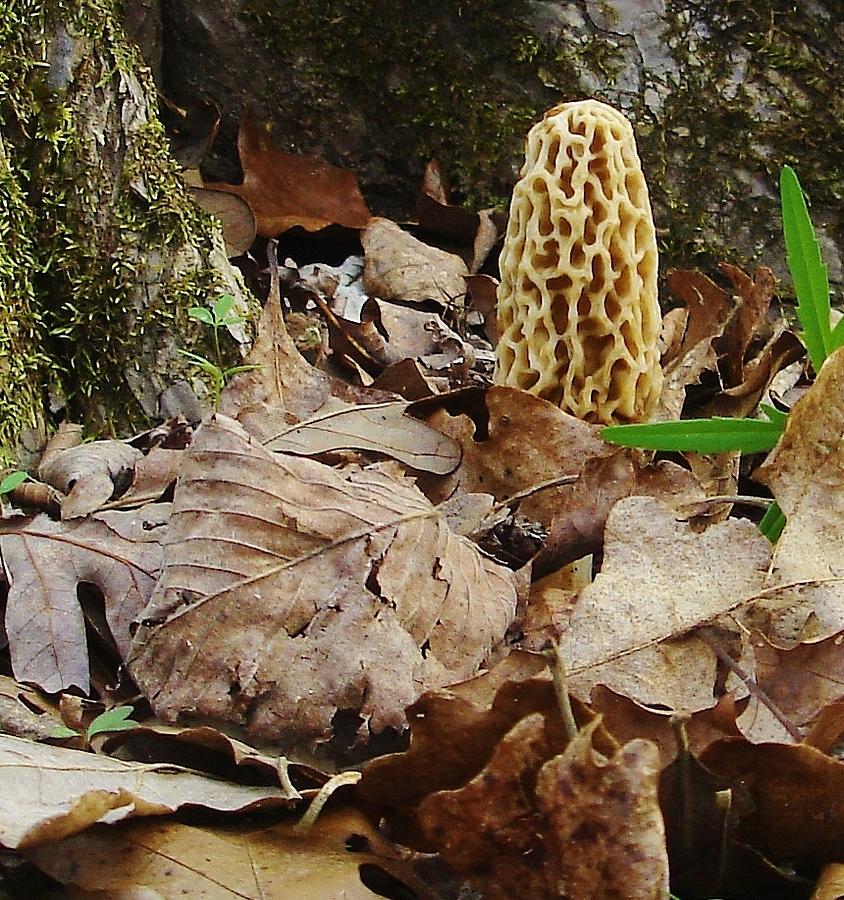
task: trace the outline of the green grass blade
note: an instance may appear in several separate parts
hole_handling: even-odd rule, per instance
[[[795,172],[788,166],[783,166],[780,182],[782,213],[788,265],[791,274],[798,303],[797,312],[803,332],[802,337],[814,368],[817,373],[825,359],[834,348],[829,324],[830,304],[828,278],[802,191]]]
[[[772,543],[776,543],[781,534],[786,523],[786,518],[776,502],[774,502],[767,510],[757,526],[759,531]]]
[[[623,446],[656,450],[713,453],[732,451],[751,453],[769,450],[775,445],[783,429],[782,420],[740,419],[716,417],[708,419],[689,419],[672,422],[610,426],[603,428],[600,434],[605,441]]]

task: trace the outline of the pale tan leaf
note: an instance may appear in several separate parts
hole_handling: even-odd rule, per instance
[[[244,254],[251,246],[257,234],[256,219],[248,202],[235,194],[218,190],[213,190],[200,186],[192,186],[189,193],[205,212],[217,218],[221,223],[228,256],[233,257]]]
[[[458,442],[405,413],[409,403],[398,401],[376,404],[362,405],[319,415],[288,429],[265,443],[266,449],[299,455],[313,455],[339,449],[358,449],[378,452],[394,458],[413,468],[444,475],[454,470],[460,462],[461,450]]]
[[[844,391],[844,349],[839,349],[826,360],[812,388],[793,406],[780,442],[753,476],[770,488],[787,518],[786,526],[776,546],[768,586],[786,585],[769,603],[771,625],[764,630],[767,637],[780,646],[790,646],[804,639],[819,640],[844,629],[844,429],[844,407],[840,401]]]
[[[6,626],[14,674],[19,681],[32,682],[51,694],[75,686],[87,693],[89,686],[89,665],[83,614],[77,596],[77,586],[84,581],[99,588],[105,599],[105,614],[113,639],[122,654],[128,649],[130,623],[148,602],[160,568],[162,551],[160,543],[171,505],[155,503],[133,512],[105,511],[81,521],[57,522],[44,515],[0,520],[0,557],[9,586],[6,614]]]
[[[170,821],[139,821],[113,828],[97,827],[53,845],[30,849],[25,856],[61,884],[95,892],[97,897],[242,898],[261,900],[367,900],[378,896],[361,882],[360,866],[380,866],[415,886],[413,875],[394,858],[396,854],[361,813],[347,807],[324,812],[306,835],[296,834],[294,823],[286,822],[265,829],[237,826],[224,829],[192,826]]]
[[[188,451],[176,492],[162,575],[136,636],[128,664],[159,715],[171,719],[188,712],[245,724],[249,735],[286,743],[330,737],[336,709],[351,710],[361,718],[361,734],[405,727],[404,708],[425,690],[470,676],[502,639],[515,613],[516,599],[513,573],[483,558],[473,544],[450,533],[442,516],[392,463],[338,471],[308,459],[270,453],[251,439],[235,422],[216,415],[201,428]]]
[[[770,553],[770,545],[748,520],[730,520],[713,526],[698,535],[655,499],[631,496],[616,503],[607,519],[603,566],[592,584],[582,590],[560,644],[569,669],[571,689],[585,697],[593,686],[600,683],[639,702],[690,710],[706,708],[715,704],[713,691],[716,661],[711,651],[694,637],[683,638],[693,628],[739,606],[761,590]]]
[[[53,841],[82,830],[99,821],[111,823],[135,816],[164,815],[187,805],[223,812],[236,812],[268,804],[279,805],[290,803],[286,793],[280,788],[230,784],[169,765],[128,762],[100,755],[37,743],[12,736],[0,735],[0,843],[7,848],[25,847]]]
[[[365,253],[364,288],[369,295],[386,300],[420,301],[433,299],[447,306],[466,292],[465,278],[470,272],[460,257],[427,245],[402,230],[396,223],[384,218],[373,218],[362,232],[361,239]]]

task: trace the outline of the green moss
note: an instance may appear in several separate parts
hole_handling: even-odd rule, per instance
[[[221,292],[213,269],[201,262],[186,272],[173,268],[184,250],[205,238],[204,255],[211,251],[211,222],[192,202],[170,154],[155,105],[156,93],[135,50],[124,41],[116,17],[117,3],[106,0],[23,2],[0,2],[0,124],[8,138],[9,165],[6,180],[0,184],[0,227],[26,250],[26,266],[14,268],[18,293],[27,300],[30,343],[38,350],[21,357],[31,362],[0,372],[0,390],[17,393],[38,382],[66,399],[68,415],[92,422],[110,419],[123,431],[147,422],[124,374],[130,367],[155,366],[155,360],[140,358],[155,345],[155,336],[174,328],[176,305],[193,305]],[[0,414],[0,446],[5,447],[22,423],[19,415]],[[148,107],[148,118],[131,90],[132,78],[139,79]],[[46,35],[57,21],[68,28],[49,46]],[[120,142],[126,114],[136,115],[128,141]],[[75,40],[91,48],[82,59],[71,58]],[[0,280],[10,267],[0,250]],[[66,93],[61,74],[72,87]],[[190,338],[178,341],[190,348]]]
[[[350,126],[342,117],[349,104],[371,109],[377,127],[390,129],[397,147],[409,148],[411,163],[420,173],[430,157],[440,158],[456,188],[475,203],[503,204],[508,199],[501,186],[509,187],[510,173],[522,150],[525,132],[550,102],[538,101],[519,85],[534,82],[539,57],[546,58],[550,50],[530,32],[525,22],[529,4],[523,1],[487,0],[470,3],[445,2],[422,15],[418,4],[380,0],[326,0],[316,3],[298,0],[280,5],[272,0],[253,0],[245,5],[247,17],[257,24],[271,52],[289,67],[305,106],[335,120],[340,134]],[[496,73],[496,63],[503,55],[513,62],[505,79]],[[497,173],[497,190],[490,191],[491,173]]]
[[[844,184],[844,162],[839,151],[844,139],[844,107],[839,98],[844,66],[837,48],[807,14],[775,0],[738,0],[725,4],[711,0],[693,5],[668,1],[667,10],[672,23],[666,33],[680,72],[679,82],[667,96],[657,124],[640,143],[655,206],[669,228],[662,230],[666,263],[710,265],[720,259],[749,263],[773,261],[761,258],[762,247],[748,258],[738,259],[734,234],[744,228],[764,234],[766,223],[778,217],[777,176],[784,162],[796,166],[808,194],[819,202],[841,201]],[[720,206],[732,208],[726,217]],[[723,200],[713,208],[713,198]]]

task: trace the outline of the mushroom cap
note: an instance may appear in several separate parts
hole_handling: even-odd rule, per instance
[[[658,347],[661,319],[657,293],[658,254],[650,202],[630,122],[614,108],[593,99],[556,105],[527,135],[525,162],[511,200],[509,223],[500,259],[501,281],[497,292],[500,341],[496,349],[495,382],[529,391],[586,420],[605,423],[646,420],[658,401],[662,380]]]

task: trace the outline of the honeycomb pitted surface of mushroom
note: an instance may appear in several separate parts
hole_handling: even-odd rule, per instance
[[[509,223],[500,260],[501,280],[497,296],[500,339],[496,349],[495,383],[521,388],[546,399],[583,420],[602,423],[645,421],[657,403],[662,381],[657,342],[662,322],[657,294],[658,254],[650,203],[630,121],[607,104],[590,100],[562,104],[550,110],[528,133],[524,166],[512,197]]]

